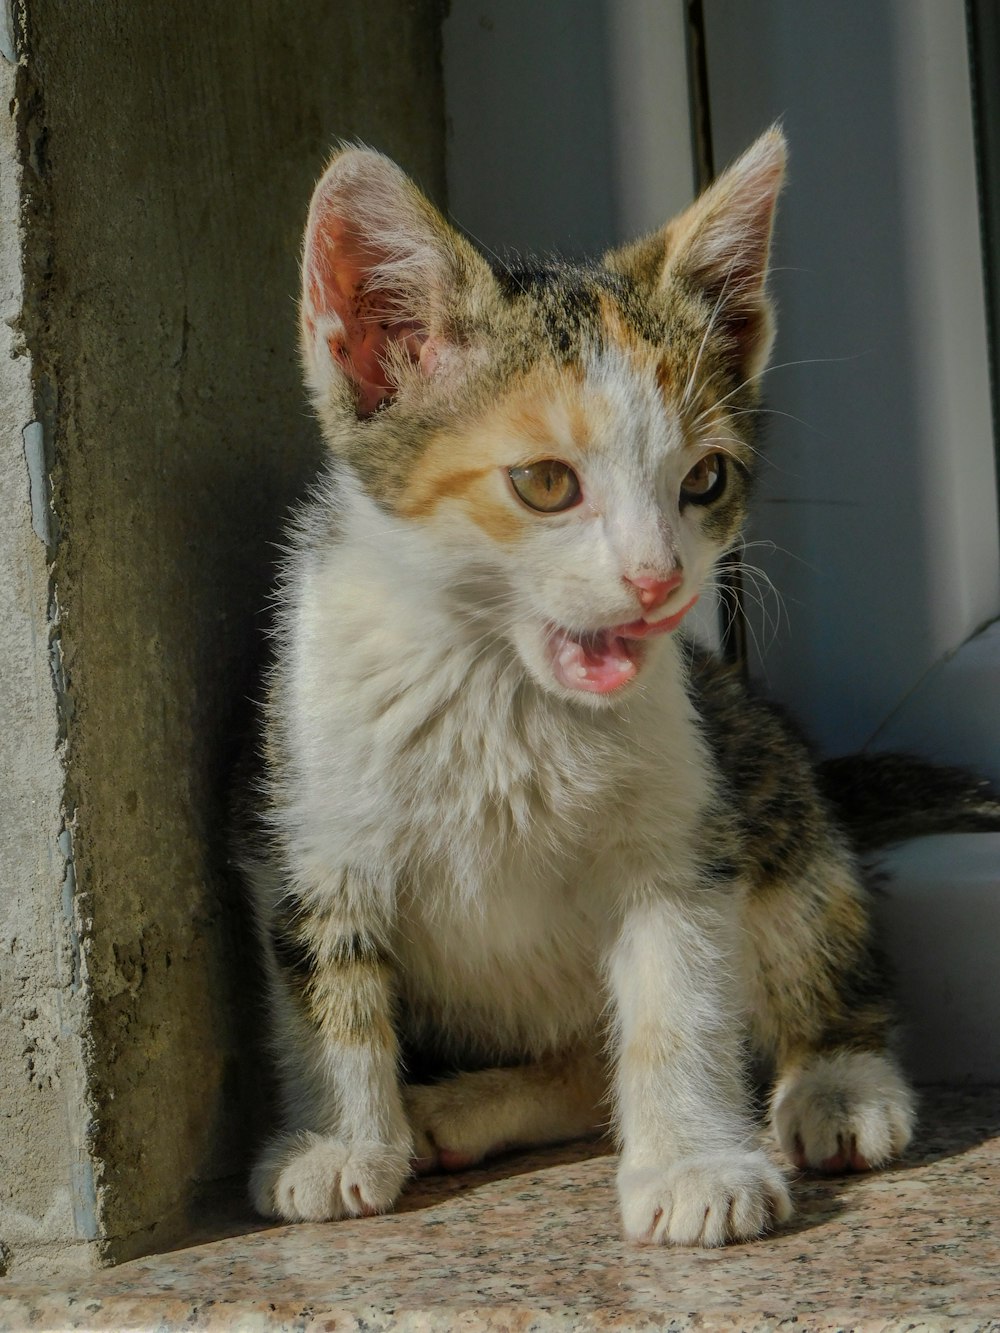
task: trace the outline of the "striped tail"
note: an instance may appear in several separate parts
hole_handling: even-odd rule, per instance
[[[888,753],[852,755],[822,762],[818,766],[819,784],[860,851],[866,851],[905,839],[938,833],[1000,831],[1000,793],[988,780],[961,768],[937,765],[912,755]]]

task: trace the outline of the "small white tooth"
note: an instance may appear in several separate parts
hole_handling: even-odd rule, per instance
[[[582,680],[587,678],[588,673],[586,667],[582,665],[579,665],[576,670],[577,678]]]

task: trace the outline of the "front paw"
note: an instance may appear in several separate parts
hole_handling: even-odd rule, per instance
[[[639,1243],[714,1246],[754,1239],[791,1215],[792,1206],[783,1175],[761,1151],[735,1151],[682,1158],[671,1165],[633,1166],[623,1163],[618,1173],[618,1187],[625,1230],[628,1238]]]
[[[915,1116],[913,1093],[890,1057],[877,1052],[843,1051],[820,1057],[780,1079],[772,1099],[772,1122],[781,1147],[796,1166],[830,1172],[865,1170],[885,1164],[902,1153],[911,1138]]]
[[[252,1172],[249,1191],[259,1213],[289,1222],[334,1220],[348,1216],[365,1216],[385,1212],[393,1206],[409,1173],[409,1146],[396,1147],[374,1142],[346,1143],[336,1138],[305,1131],[280,1137],[267,1148]]]

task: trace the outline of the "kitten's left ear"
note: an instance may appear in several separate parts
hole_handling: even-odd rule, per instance
[[[408,376],[438,377],[459,367],[463,351],[453,333],[459,296],[491,278],[483,260],[445,220],[395,164],[372,150],[349,148],[336,153],[313,193],[305,235],[302,270],[301,331],[306,376],[319,401],[350,407],[363,418],[397,395]]]
[[[673,282],[690,285],[703,295],[712,314],[713,326],[725,339],[739,379],[750,379],[762,370],[770,353],[774,333],[772,311],[765,287],[775,206],[784,178],[787,150],[784,134],[776,126],[763,135],[686,210],[655,235],[606,257],[607,266],[664,289]]]

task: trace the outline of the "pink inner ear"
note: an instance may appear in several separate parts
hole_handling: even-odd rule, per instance
[[[426,334],[417,320],[401,318],[392,290],[367,286],[371,273],[384,256],[362,238],[342,217],[332,211],[319,214],[310,225],[305,258],[306,320],[311,332],[322,317],[334,314],[343,327],[327,335],[328,353],[357,388],[359,413],[366,417],[397,392],[399,385],[393,381],[386,353],[391,343],[402,348],[411,362],[418,362]]]

